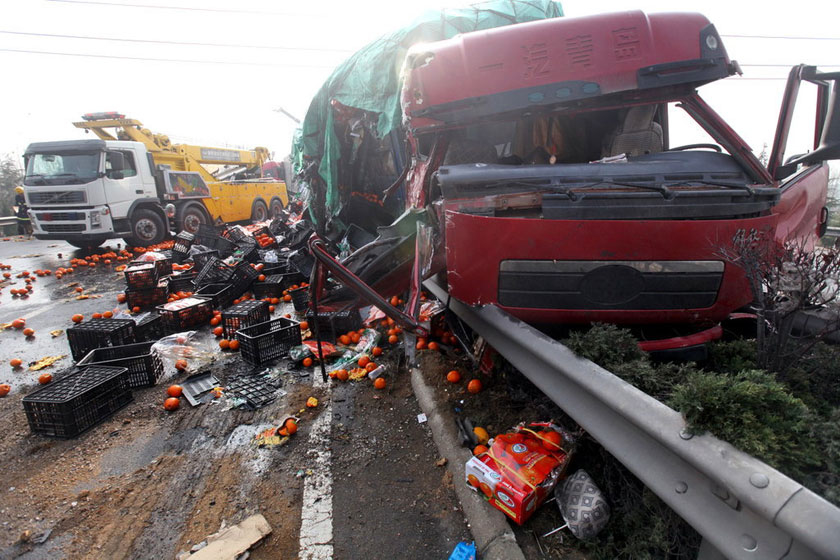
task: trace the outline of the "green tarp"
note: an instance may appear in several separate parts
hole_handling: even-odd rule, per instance
[[[336,214],[341,206],[338,181],[338,166],[342,156],[334,128],[334,117],[330,102],[334,99],[343,105],[379,114],[377,130],[373,132],[383,137],[400,124],[402,117],[399,100],[400,74],[406,53],[413,44],[450,38],[460,33],[481,30],[530,21],[563,16],[562,9],[558,2],[547,0],[491,0],[461,8],[427,12],[405,27],[372,42],[354,54],[336,69],[314,97],[302,125],[302,134],[294,139],[293,158],[298,173],[305,159],[320,161],[318,171],[325,184],[325,214],[328,218]]]

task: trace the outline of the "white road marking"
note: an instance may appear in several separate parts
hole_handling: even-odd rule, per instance
[[[302,504],[299,555],[300,560],[328,560],[333,558],[332,493],[331,451],[329,446],[330,442],[332,413],[331,400],[331,387],[327,381],[326,394],[327,405],[313,424],[308,440],[309,454],[313,461],[311,468],[312,474],[305,478]],[[313,385],[317,387],[326,386],[321,377],[320,367],[315,367],[313,373]]]

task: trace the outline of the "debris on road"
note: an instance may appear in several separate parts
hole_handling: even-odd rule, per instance
[[[194,552],[182,552],[177,556],[177,560],[235,560],[248,551],[272,532],[272,528],[262,514],[257,514],[247,518],[238,524],[225,528],[224,523],[219,531],[207,537],[205,546]]]

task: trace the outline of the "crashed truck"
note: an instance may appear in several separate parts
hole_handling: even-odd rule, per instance
[[[316,260],[345,287],[321,295],[321,305],[373,304],[414,331],[424,333],[416,319],[421,281],[438,273],[452,297],[472,306],[492,304],[531,324],[583,324],[597,321],[626,325],[688,325],[691,334],[658,341],[660,350],[699,345],[720,335],[719,322],[754,299],[744,271],[720,255],[739,232],[759,231],[779,243],[794,239],[813,244],[827,229],[828,160],[840,156],[840,101],[837,94],[838,73],[826,73],[805,64],[791,68],[767,165],[697,92],[701,86],[742,73],[737,62],[730,59],[715,26],[700,14],[627,12],[564,19],[557,4],[503,2],[429,17],[415,26],[367,46],[338,69],[311,103],[298,146],[297,165],[311,191],[310,212],[318,235],[309,245]],[[817,88],[813,151],[786,158],[786,144],[801,83],[812,82]],[[695,143],[674,146],[669,140],[676,112],[691,119],[703,136]],[[406,312],[391,307],[385,297],[412,288]]]

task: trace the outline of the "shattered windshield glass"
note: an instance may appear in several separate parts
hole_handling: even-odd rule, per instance
[[[83,184],[94,180],[98,175],[100,159],[100,152],[90,153],[41,153],[33,154],[27,158],[26,172],[24,185],[73,184]]]

